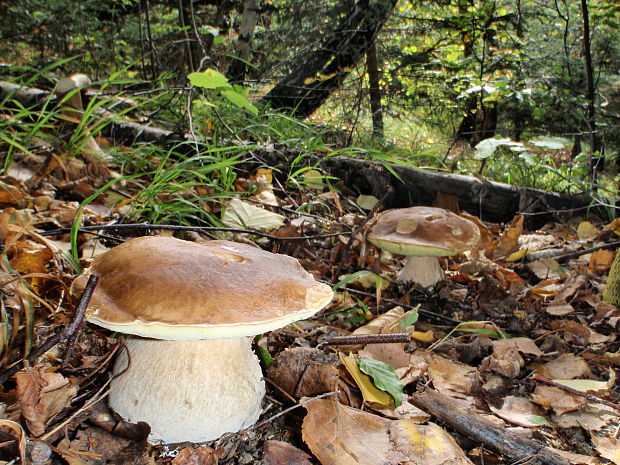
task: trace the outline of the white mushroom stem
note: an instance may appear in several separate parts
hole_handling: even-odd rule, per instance
[[[261,411],[261,403],[265,390],[261,369],[257,358],[251,349],[251,338],[209,340],[171,341],[129,337],[126,342],[131,359],[129,366],[126,351],[119,357],[114,368],[115,378],[111,383],[110,406],[127,421],[134,422],[145,421],[151,426],[151,433],[148,439],[150,443],[201,442],[217,439],[226,432],[236,432],[255,423]]]
[[[438,257],[434,256],[409,256],[403,268],[398,275],[398,280],[404,282],[412,282],[424,288],[428,288],[433,286],[444,278],[444,273],[440,265]]]

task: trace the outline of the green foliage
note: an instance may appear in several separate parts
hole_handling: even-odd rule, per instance
[[[363,373],[371,377],[375,386],[380,389],[390,394],[394,401],[396,407],[400,406],[404,397],[404,386],[391,366],[383,362],[370,358],[359,358],[357,361],[360,369]]]

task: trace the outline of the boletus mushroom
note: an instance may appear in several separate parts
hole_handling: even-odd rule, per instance
[[[148,440],[153,443],[200,442],[216,439],[226,432],[236,432],[253,424],[258,419],[265,390],[260,365],[251,348],[251,337],[311,316],[328,304],[333,296],[332,288],[316,281],[294,258],[264,251],[253,246],[227,241],[215,240],[200,244],[167,237],[154,236],[132,239],[95,258],[89,270],[74,280],[72,293],[79,293],[92,272],[100,277],[87,311],[87,320],[108,329],[130,335],[126,343],[129,355],[122,353],[116,362],[109,400],[111,407],[128,422],[146,421],[152,429]]]
[[[393,254],[409,256],[398,276],[399,281],[412,282],[424,288],[430,288],[443,279],[444,274],[437,257],[455,255],[474,248],[480,239],[480,231],[475,223],[447,210],[433,207],[418,206],[408,208],[387,210],[380,215],[368,234],[368,240],[376,246]]]

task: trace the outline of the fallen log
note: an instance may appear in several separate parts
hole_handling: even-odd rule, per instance
[[[479,415],[469,412],[452,399],[432,389],[428,389],[418,392],[409,398],[410,402],[444,423],[456,431],[491,450],[507,458],[510,462],[527,463],[531,465],[569,465],[569,462],[539,442],[522,436],[497,425]]]
[[[419,169],[409,165],[388,164],[398,177],[394,176],[383,163],[345,157],[336,157],[323,160],[320,164],[326,172],[342,180],[347,187],[361,194],[373,195],[378,198],[382,198],[390,187],[394,191],[385,199],[385,208],[402,208],[414,205],[433,205],[438,194],[448,194],[458,198],[460,208],[486,221],[499,222],[508,222],[518,213],[524,213],[529,227],[537,226],[553,219],[574,216],[574,211],[587,208],[590,202],[586,195],[569,195],[530,188],[518,187],[470,176]]]
[[[571,195],[519,187],[475,177],[420,169],[407,164],[388,164],[398,177],[394,176],[382,163],[367,160],[344,157],[334,157],[316,160],[327,174],[342,180],[347,187],[359,194],[369,194],[382,199],[391,187],[393,192],[385,198],[385,208],[401,208],[416,205],[432,205],[439,194],[447,194],[456,197],[460,208],[484,220],[494,222],[508,222],[518,213],[525,213],[527,227],[533,229],[549,221],[573,216],[575,210],[587,209],[591,200],[585,195]],[[195,140],[192,136],[127,120],[101,108],[96,115],[109,121],[101,133],[110,138],[116,143],[130,146],[139,143],[150,143],[167,147],[178,145],[176,150],[185,154],[200,148],[201,140]],[[0,81],[0,103],[9,107],[12,99],[27,107],[41,108],[47,100],[55,104],[56,96],[41,90],[24,88],[14,84]],[[299,153],[285,147],[265,148],[261,150],[254,150],[255,160],[239,168],[252,171],[262,164],[280,168],[281,172],[287,172],[286,167]],[[239,145],[237,140],[230,145]]]

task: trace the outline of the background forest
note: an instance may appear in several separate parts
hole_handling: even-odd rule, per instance
[[[615,161],[620,147],[620,32],[618,26],[620,6],[610,1],[509,0],[376,1],[220,1],[111,1],[27,0],[0,4],[0,55],[3,59],[2,77],[19,83],[50,88],[63,75],[81,72],[143,105],[151,120],[168,128],[187,129],[187,74],[214,68],[244,87],[256,103],[271,103],[276,110],[287,106],[273,96],[273,85],[307,65],[309,55],[325,46],[330,35],[357,8],[370,18],[380,16],[387,19],[372,46],[360,45],[357,55],[328,87],[329,100],[290,114],[310,121],[324,143],[380,148],[384,153],[415,161],[419,165],[488,176],[499,181],[558,190],[584,190],[604,170],[607,174],[599,186],[611,201],[618,171]],[[195,129],[209,136],[229,130],[247,139],[284,138],[313,137],[284,133],[277,122],[228,108],[227,103],[215,101],[221,117],[214,117],[211,105],[195,104],[201,123]],[[337,73],[309,70],[310,80],[328,81]],[[490,136],[500,141],[469,150]],[[251,131],[251,127],[275,126],[265,131]],[[344,46],[336,39],[336,54]],[[222,95],[210,93],[212,101]]]

